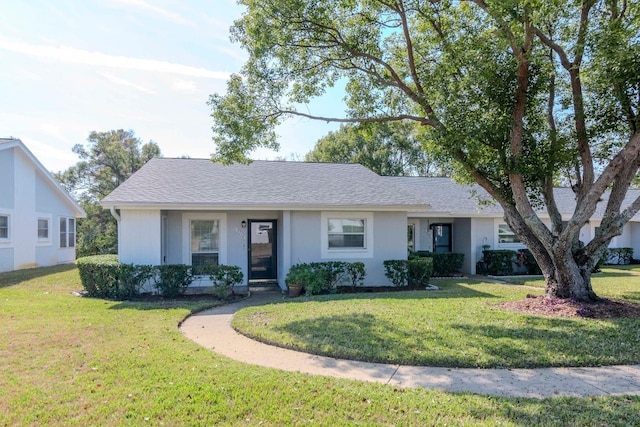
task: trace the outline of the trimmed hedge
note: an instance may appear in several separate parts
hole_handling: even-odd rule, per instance
[[[462,268],[464,260],[464,253],[446,252],[417,251],[409,255],[409,259],[413,259],[417,257],[424,258],[433,258],[433,275],[438,276],[452,276],[460,271]]]
[[[409,260],[387,260],[383,262],[385,270],[385,276],[397,287],[401,287],[405,286],[412,287],[423,287],[428,285],[431,276],[433,272],[433,259],[425,257],[423,258],[420,257]]]
[[[243,274],[240,267],[232,265],[217,265],[210,274],[210,279],[214,287],[214,295],[215,295],[222,299],[227,297],[233,293],[233,287],[242,283],[243,281]]]
[[[633,248],[609,248],[606,253],[606,263],[613,265],[626,265],[630,264],[633,257]]]
[[[286,285],[299,284],[303,286],[307,295],[313,295],[324,294],[335,292],[336,287],[341,283],[348,282],[354,288],[362,285],[366,274],[364,262],[350,262],[330,261],[328,262],[300,263],[292,266],[289,271],[285,280]]]
[[[116,255],[97,255],[78,259],[77,264],[82,284],[89,296],[117,300],[132,298],[140,295],[141,290],[148,281],[152,280],[158,293],[164,297],[171,298],[183,294],[187,287],[193,282],[200,270],[196,271],[192,266],[184,265],[163,265],[157,266],[125,264],[119,262]],[[219,265],[221,266],[207,266],[206,271],[214,285],[214,294],[221,297],[226,297],[235,285],[242,283],[243,275],[239,267],[233,266]]]
[[[190,266],[182,264],[170,264],[166,265],[161,265],[156,267],[157,274],[155,278],[155,285],[160,295],[170,298],[182,295],[190,284],[194,281],[196,277],[193,273],[193,270]]]
[[[532,275],[541,275],[542,272],[535,259],[533,255],[529,249],[519,249],[517,254],[517,258],[520,265],[524,266],[527,270],[527,274]]]
[[[139,295],[140,291],[147,280],[151,278],[153,274],[153,266],[125,264],[119,262],[116,255],[98,255],[78,259],[77,264],[82,284],[89,296],[118,300],[130,298]]]
[[[514,275],[513,264],[516,256],[516,252],[512,250],[484,250],[483,254],[485,265],[486,263],[487,274],[499,276]]]

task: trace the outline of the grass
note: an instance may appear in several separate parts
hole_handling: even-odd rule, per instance
[[[0,425],[273,425],[512,425],[630,425],[636,423],[640,407],[640,397],[557,398],[540,400],[499,398],[417,389],[396,389],[389,386],[284,372],[241,364],[199,347],[181,335],[177,328],[178,322],[207,303],[174,301],[149,303],[113,302],[72,296],[71,291],[81,289],[76,269],[68,267],[55,267],[0,275]]]
[[[528,293],[542,293],[542,289],[477,282],[448,280],[436,282],[442,290],[381,294],[340,295],[310,298],[304,302],[276,304],[244,309],[234,317],[233,326],[245,334],[266,342],[321,355],[374,362],[450,367],[515,368],[633,364],[640,362],[640,318],[598,320],[577,318],[571,319],[541,317],[509,311],[495,306],[500,302],[521,299]],[[628,299],[637,302],[640,289],[640,270],[607,270],[601,277],[594,277],[594,288],[602,295]]]
[[[619,266],[603,266],[601,272],[593,274],[592,279],[592,283],[594,290],[598,295],[612,298],[621,299],[640,304],[640,265],[623,265]],[[512,277],[507,279],[510,283],[519,284],[541,288],[545,288],[545,282],[542,278]]]

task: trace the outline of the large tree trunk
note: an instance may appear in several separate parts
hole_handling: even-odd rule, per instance
[[[591,265],[578,265],[575,260],[571,251],[557,253],[551,254],[551,258],[553,263],[551,269],[546,265],[547,271],[542,270],[547,282],[546,286],[545,295],[548,297],[579,300],[577,301],[592,302],[600,300],[592,289],[591,282]]]

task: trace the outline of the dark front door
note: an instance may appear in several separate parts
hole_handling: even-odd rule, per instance
[[[452,252],[452,238],[451,240],[452,224],[432,224],[433,236],[433,252]]]
[[[277,235],[276,220],[249,220],[249,240],[248,244],[249,250],[249,280],[277,280],[277,263],[276,256],[277,252],[276,243]]]

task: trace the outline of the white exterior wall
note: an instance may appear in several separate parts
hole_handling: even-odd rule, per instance
[[[59,248],[59,217],[75,218],[75,212],[61,193],[43,174],[40,168],[18,147],[0,151],[0,214],[9,215],[9,240],[0,242],[0,272],[28,268],[49,266],[75,261],[75,247],[67,248]],[[49,223],[49,239],[38,239],[38,218],[48,219]]]
[[[121,219],[118,225],[118,250],[119,260],[124,263],[128,263],[148,265],[159,265],[162,263],[161,256],[161,214],[160,210],[136,210],[122,209],[120,212]]]
[[[338,260],[364,263],[367,273],[365,284],[369,286],[390,285],[384,274],[383,260],[406,259],[406,230],[407,218],[405,212],[351,212],[289,211],[232,211],[224,212],[202,211],[184,211],[121,210],[121,221],[119,225],[119,253],[121,262],[144,264],[176,263],[188,263],[189,247],[189,231],[184,224],[188,219],[205,218],[212,215],[225,218],[221,222],[220,263],[240,266],[246,281],[248,277],[248,228],[242,228],[242,221],[257,220],[276,220],[277,232],[277,276],[280,287],[285,290],[285,277],[291,265],[299,263]],[[322,218],[347,216],[351,215],[367,217],[367,251],[327,251],[323,244]],[[165,236],[160,233],[163,216],[167,218]],[[164,255],[162,251],[162,237],[166,237]],[[193,285],[203,285],[207,283],[199,282]]]

